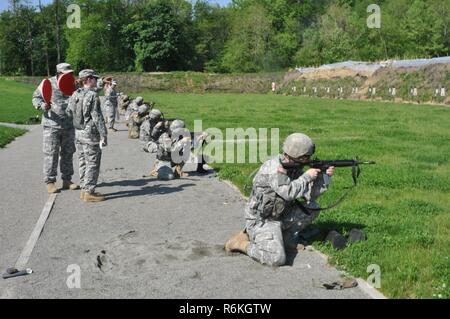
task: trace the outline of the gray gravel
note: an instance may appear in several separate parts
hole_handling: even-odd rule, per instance
[[[292,265],[275,269],[263,266],[242,255],[227,255],[222,248],[225,241],[242,227],[244,202],[237,192],[217,179],[213,173],[207,176],[194,176],[170,182],[163,182],[147,176],[151,169],[154,157],[139,150],[138,141],[128,140],[124,125],[120,126],[121,132],[110,134],[110,144],[103,154],[99,192],[107,195],[108,201],[97,204],[82,203],[79,199],[79,192],[63,191],[57,197],[53,210],[28,264],[36,272],[30,276],[0,281],[0,298],[369,298],[359,287],[335,292],[313,287],[313,280],[338,280],[340,275],[337,270],[329,266],[321,255],[313,251],[300,252]],[[24,136],[19,138],[0,152],[0,191],[2,195],[0,219],[0,269],[4,270],[14,264],[29,236],[48,197],[42,179],[42,128],[34,127]],[[81,267],[81,289],[69,289],[66,284],[69,274],[66,269],[73,263]]]

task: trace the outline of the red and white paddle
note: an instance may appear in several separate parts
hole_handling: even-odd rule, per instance
[[[46,79],[43,79],[38,88],[43,99],[47,105],[51,106],[52,92],[52,86],[50,80]],[[48,111],[48,116],[50,116],[50,108]]]
[[[75,83],[75,79],[72,73],[65,73],[67,74],[63,74],[58,78],[57,85],[60,91],[66,96],[72,96],[76,89]]]

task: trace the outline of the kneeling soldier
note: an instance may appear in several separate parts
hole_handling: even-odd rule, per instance
[[[190,134],[185,129],[185,123],[180,120],[174,120],[171,124],[167,132],[163,133],[160,137],[158,141],[157,156],[157,160],[155,164],[155,169],[151,175],[155,175],[162,180],[171,180],[182,177],[186,177],[188,174],[182,171],[184,164],[183,158],[185,152],[190,152],[191,141]],[[182,134],[188,135],[190,136],[185,136]],[[173,169],[175,166],[175,172]],[[179,158],[174,158],[175,156]]]
[[[285,142],[283,149],[284,153],[264,163],[257,173],[254,179],[252,192],[245,210],[246,214],[246,223],[245,230],[232,237],[225,245],[226,252],[235,251],[244,253],[263,264],[274,266],[284,265],[286,261],[286,248],[296,248],[299,234],[318,217],[320,208],[316,200],[321,194],[327,190],[334,172],[334,167],[329,168],[325,174],[318,169],[310,169],[303,173],[303,166],[310,161],[310,157],[315,153],[315,146],[312,140],[306,135],[298,133],[289,136]],[[297,199],[302,200],[301,204]]]
[[[139,138],[141,143],[141,146],[143,151],[152,153],[155,145],[160,136],[156,136],[156,132],[163,123],[160,121],[162,117],[162,112],[157,109],[153,109],[145,119],[140,128],[140,134]]]
[[[133,112],[130,116],[128,128],[129,129],[128,138],[133,139],[138,139],[140,134],[140,128],[141,124],[145,121],[146,117],[147,116],[150,109],[150,107],[148,104],[144,104],[139,107],[138,111]]]

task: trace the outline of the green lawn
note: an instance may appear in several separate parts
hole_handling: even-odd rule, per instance
[[[194,119],[203,119],[204,128],[215,127],[222,129],[229,127],[279,128],[282,140],[290,133],[299,131],[309,135],[316,141],[319,158],[326,159],[351,158],[355,156],[378,162],[376,166],[364,167],[358,188],[336,209],[323,213],[316,225],[321,228],[333,228],[345,233],[354,227],[363,228],[368,237],[367,241],[352,245],[340,252],[334,251],[330,245],[316,242],[315,246],[332,257],[332,263],[356,276],[368,278],[367,267],[374,263],[381,267],[381,291],[391,298],[450,298],[450,108],[432,106],[336,100],[266,95],[211,94],[204,95],[159,93],[143,94],[146,99],[155,101],[167,117],[179,117],[186,120],[191,129]],[[244,185],[249,175],[258,165],[217,164],[221,178],[232,180],[245,194]],[[320,201],[324,205],[334,202],[352,182],[350,169],[339,169],[334,180],[333,187]]]
[[[328,229],[333,228],[346,233],[353,227],[363,228],[368,237],[367,241],[352,245],[340,252],[334,251],[329,244],[316,242],[315,246],[333,258],[331,262],[355,276],[367,278],[367,267],[374,263],[381,267],[381,291],[391,298],[450,298],[450,109],[445,107],[307,98],[272,95],[208,94],[204,95],[163,93],[143,93],[144,98],[155,101],[167,117],[178,117],[186,120],[191,129],[194,119],[203,119],[203,128],[216,127],[221,129],[238,127],[279,128],[282,140],[291,132],[303,132],[311,136],[316,142],[319,157],[323,159],[351,158],[358,156],[364,159],[377,161],[377,165],[363,168],[358,188],[337,208],[322,214],[316,224],[320,228]],[[30,102],[33,87],[0,80],[1,96],[6,90],[10,105],[14,103],[17,114],[22,114],[24,120],[34,114]],[[248,176],[259,165],[253,164],[215,164],[222,178],[231,180],[245,193],[244,186]],[[350,169],[338,169],[332,187],[321,199],[321,204],[333,203],[351,183]],[[9,115],[2,100],[0,108],[0,121],[4,121]]]
[[[40,115],[40,112],[36,111],[32,105],[32,95],[35,89],[32,85],[14,82],[1,78],[0,79],[0,122],[8,122],[20,124],[26,124],[31,123],[30,118]]]
[[[23,135],[26,131],[22,129],[13,128],[2,126],[0,124],[0,148],[4,147],[13,140],[17,137]]]

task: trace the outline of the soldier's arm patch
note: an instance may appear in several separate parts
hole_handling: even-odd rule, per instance
[[[277,172],[278,186],[289,185],[290,181],[290,179],[287,175],[280,172]]]

